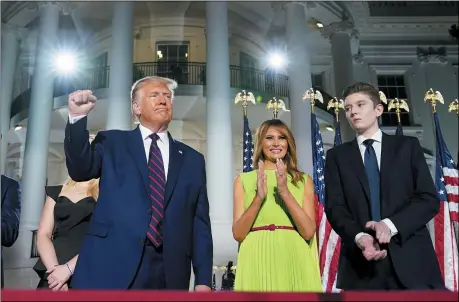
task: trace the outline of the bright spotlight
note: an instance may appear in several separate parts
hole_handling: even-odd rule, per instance
[[[76,56],[70,53],[61,53],[56,56],[55,61],[55,69],[58,73],[63,74],[68,74],[73,72],[76,70],[77,64]]]
[[[316,24],[318,28],[323,28],[324,26],[321,22],[317,22]]]
[[[285,60],[284,56],[278,53],[274,53],[269,56],[269,63],[271,67],[278,68],[283,67],[285,64]]]

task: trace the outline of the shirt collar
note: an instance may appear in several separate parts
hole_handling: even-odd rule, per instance
[[[142,139],[143,140],[147,139],[153,132],[149,129],[141,124],[139,124],[139,129],[141,133]],[[168,138],[167,130],[164,131],[156,133],[161,141],[165,143]]]
[[[357,137],[357,141],[359,145],[363,144],[364,141],[368,139],[372,139],[376,141],[377,142],[381,143],[382,141],[382,132],[379,128],[371,137],[366,137],[362,135],[358,135]]]

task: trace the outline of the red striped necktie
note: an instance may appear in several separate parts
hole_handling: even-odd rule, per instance
[[[151,203],[151,211],[152,215],[150,221],[147,236],[155,246],[159,246],[163,243],[162,232],[162,221],[164,213],[164,201],[166,180],[163,160],[161,152],[157,144],[159,137],[156,133],[150,135],[152,140],[150,148],[148,166],[149,186],[148,186]]]

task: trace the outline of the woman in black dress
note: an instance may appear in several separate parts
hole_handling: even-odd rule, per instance
[[[75,268],[78,257],[78,253],[88,224],[98,197],[99,189],[99,183],[98,179],[91,180],[87,182],[76,182],[70,179],[63,186],[51,187],[46,188],[47,199],[44,206],[40,223],[37,233],[37,247],[40,258],[34,267],[41,280],[36,289],[68,290],[71,277]]]

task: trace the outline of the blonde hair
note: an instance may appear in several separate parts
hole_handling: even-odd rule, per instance
[[[92,197],[96,200],[98,199],[99,193],[99,179],[93,179],[88,182],[87,193],[87,195]],[[65,182],[64,186],[74,186],[77,182],[70,178]]]
[[[276,128],[281,134],[285,136],[288,144],[288,148],[285,156],[283,160],[287,167],[288,174],[292,177],[292,184],[296,186],[299,181],[304,182],[304,176],[302,172],[298,169],[298,161],[297,156],[296,145],[294,137],[291,131],[285,123],[284,124],[281,120],[275,119],[264,121],[260,126],[257,131],[256,138],[256,146],[254,154],[253,164],[255,169],[258,169],[258,164],[259,160],[265,161],[265,156],[263,152],[263,141],[270,127]]]

